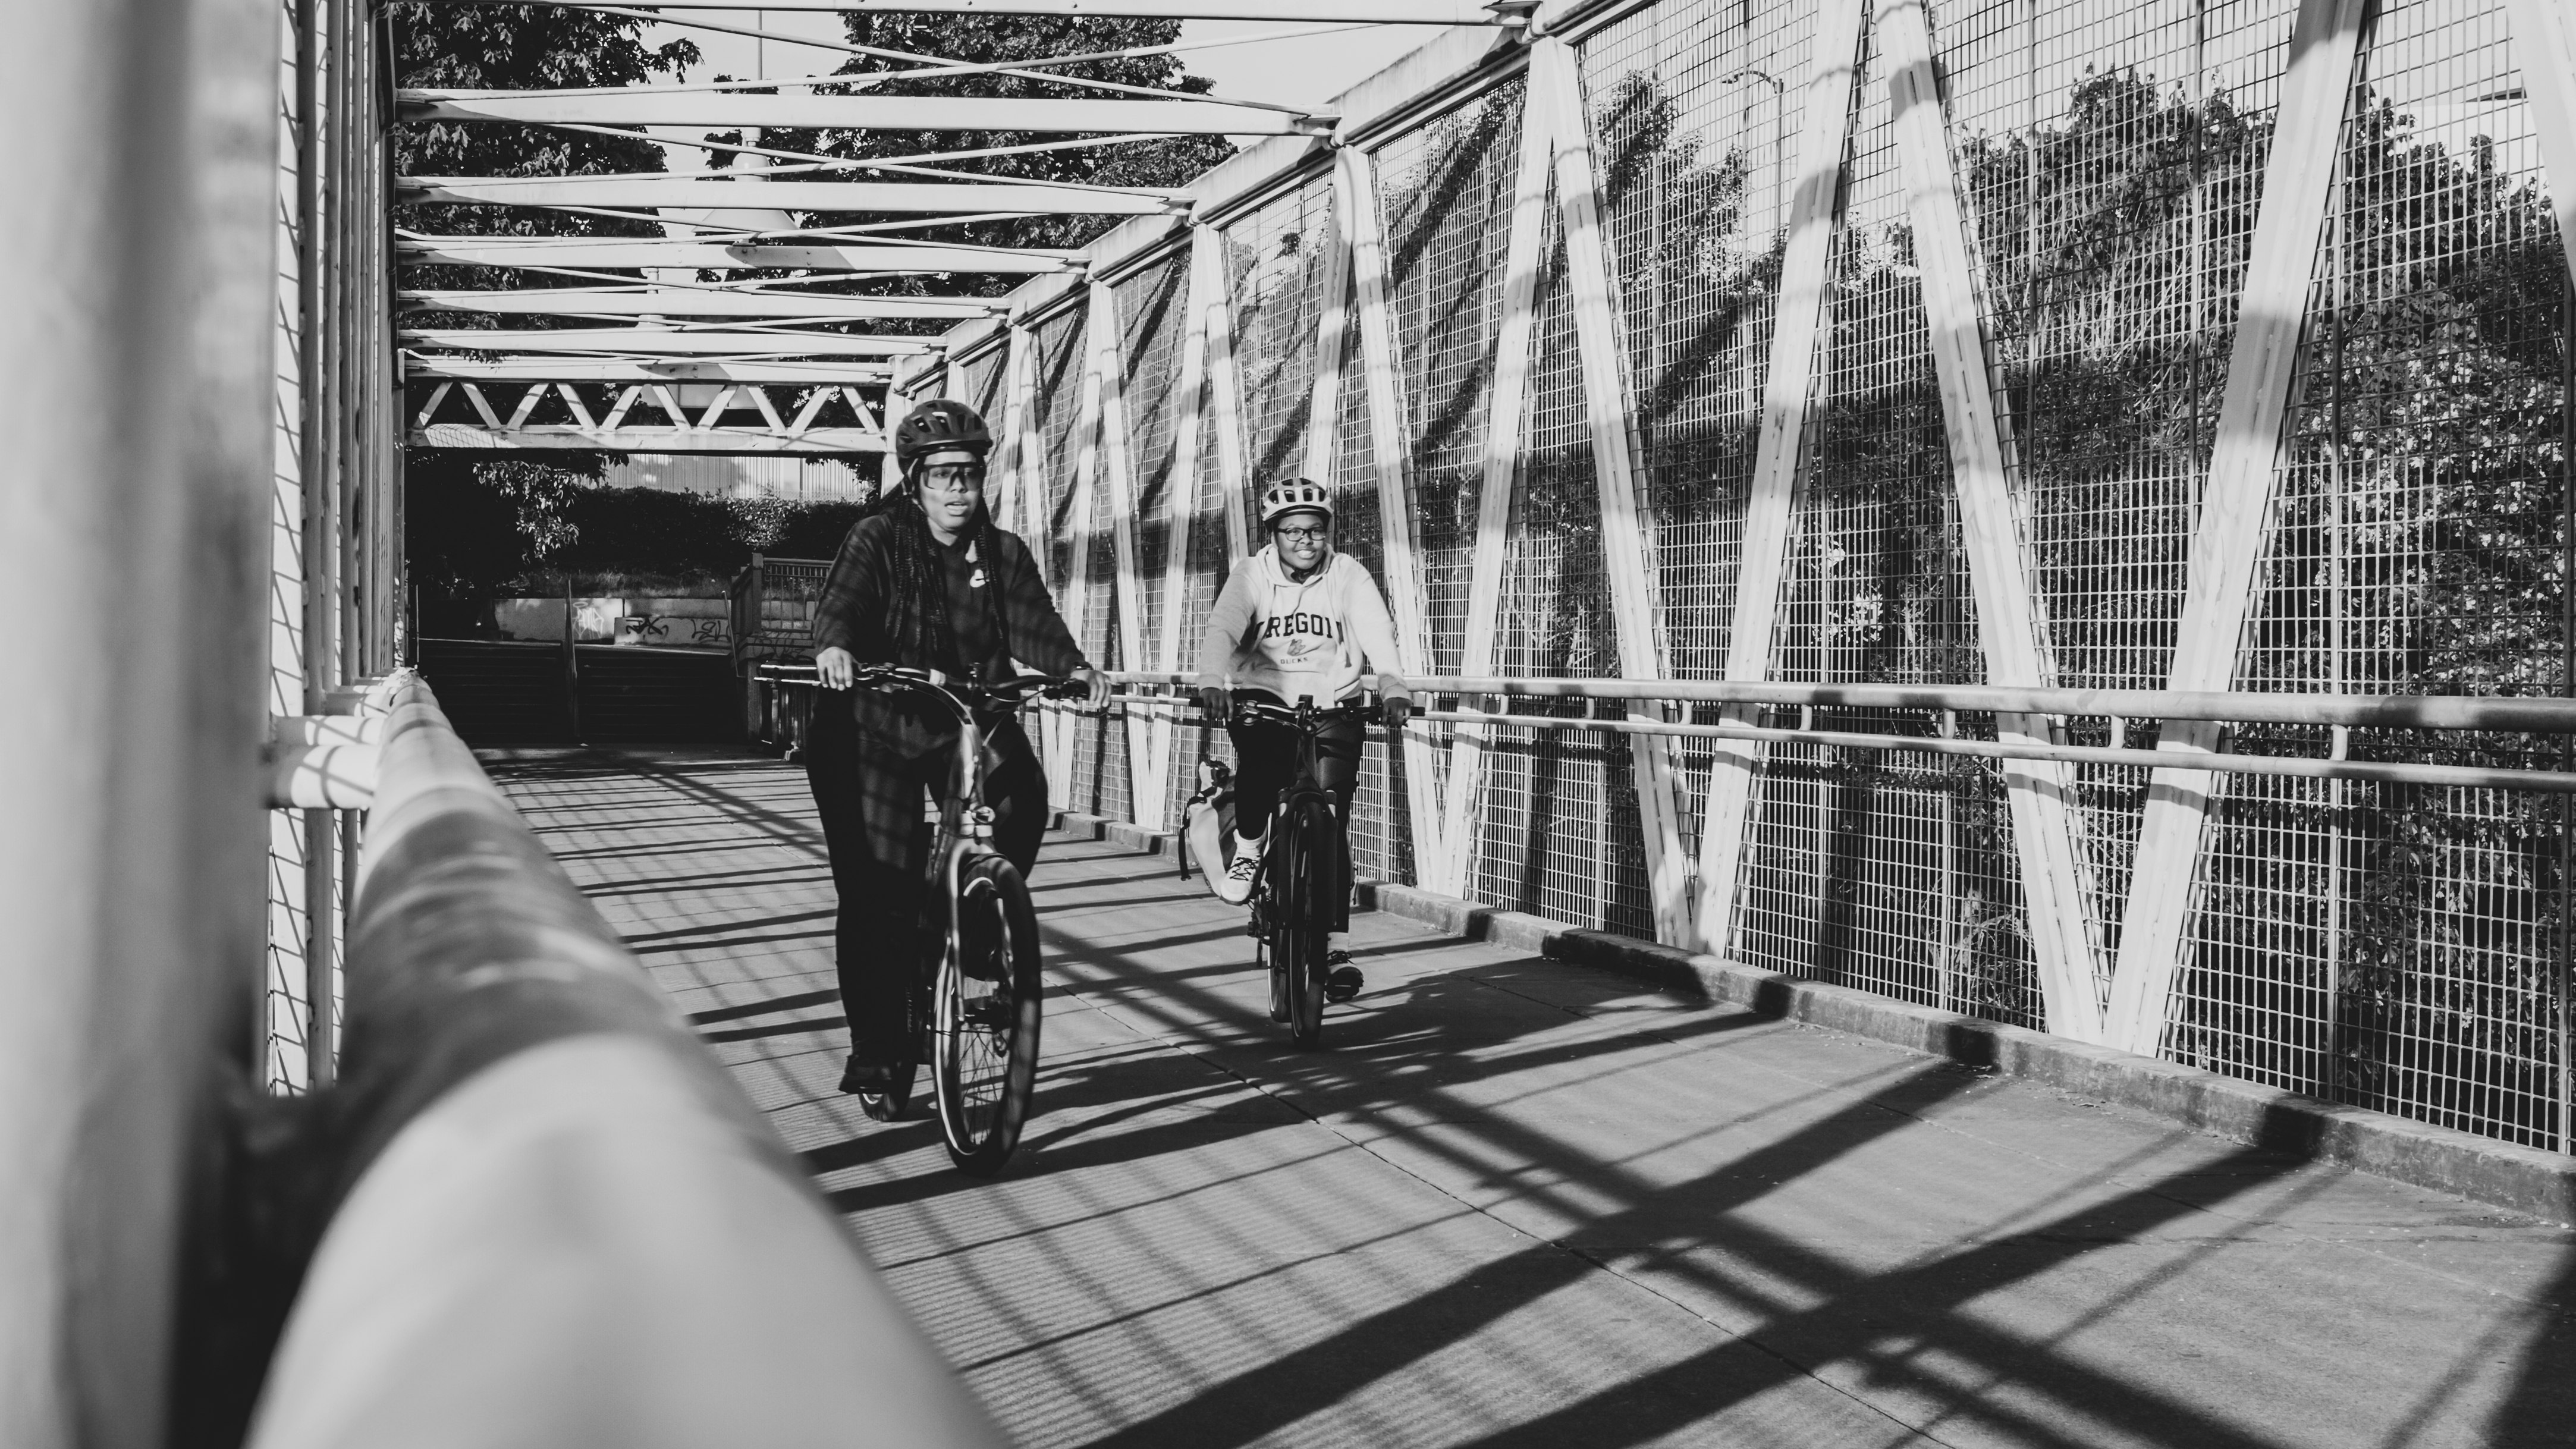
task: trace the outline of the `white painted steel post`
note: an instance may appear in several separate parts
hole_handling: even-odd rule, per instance
[[[1089,337],[1099,372],[1099,436],[1095,476],[1107,490],[1114,571],[1112,617],[1122,669],[1139,669],[1145,659],[1142,596],[1136,528],[1137,491],[1132,460],[1130,421],[1125,400],[1123,336],[1114,286],[1094,282],[1089,295]],[[1132,823],[1160,828],[1161,764],[1150,755],[1153,737],[1149,720],[1132,709],[1123,714]],[[1149,812],[1147,799],[1158,800]]]
[[[1819,12],[1798,140],[1796,188],[1790,204],[1774,328],[1767,359],[1754,469],[1750,478],[1722,679],[1759,682],[1770,673],[1780,592],[1787,566],[1795,508],[1806,474],[1805,434],[1818,384],[1818,358],[1827,323],[1828,287],[1838,197],[1859,75],[1866,0],[1826,0]],[[1742,853],[1762,751],[1754,741],[1717,740],[1701,821],[1696,927],[1702,949],[1722,955],[1731,953]],[[1759,707],[1737,706],[1721,711],[1725,723],[1753,724]]]
[[[1338,194],[1328,212],[1334,236],[1323,248],[1312,385],[1302,467],[1305,478],[1334,491],[1339,436],[1340,386],[1346,364],[1345,345],[1348,340],[1350,260],[1346,236],[1338,214]],[[1261,545],[1256,522],[1255,551]]]
[[[224,1102],[244,1090],[262,976],[266,818],[261,758],[274,451],[279,10],[272,0],[99,0],[13,7],[0,69],[0,127],[10,139],[14,225],[0,229],[0,392],[12,405],[8,466],[0,471],[0,567],[13,615],[10,708],[0,712],[0,912],[9,936],[0,956],[0,1139],[0,1442],[17,1449],[152,1449],[185,1436],[169,1422],[175,1328],[191,1215],[214,1204]]]
[[[2055,681],[2015,510],[2016,472],[2007,420],[1996,407],[1988,325],[1975,276],[1971,233],[1960,199],[1924,0],[1882,0],[1875,22],[1877,50],[1886,69],[1900,167],[1906,188],[1926,315],[1988,682],[2009,687],[2050,687]],[[2094,953],[2085,924],[2087,893],[2080,847],[2068,808],[2075,781],[2073,767],[2058,761],[2011,760],[2002,763],[2029,931],[2049,1032],[2085,1042],[2100,1041],[2101,1014]],[[2047,716],[1998,714],[1997,733],[2005,741],[2047,743],[2053,738]]]
[[[1369,439],[1381,524],[1385,592],[1390,603],[1399,655],[1396,672],[1409,676],[1429,673],[1430,642],[1423,605],[1409,439],[1411,427],[1399,381],[1382,221],[1373,158],[1355,148],[1342,148],[1335,156],[1335,192],[1356,302],[1362,376],[1369,417]],[[1402,739],[1408,823],[1414,846],[1417,881],[1446,879],[1446,848],[1428,725],[1418,722],[1407,727]]]
[[[999,425],[995,513],[1002,527],[1019,534],[1029,545],[1043,581],[1051,570],[1044,536],[1029,524],[1036,512],[1023,502],[1030,492],[1026,476],[1029,467],[1030,339],[1027,329],[1014,323],[1007,330],[1002,384],[1003,404]]]
[[[2576,18],[2564,0],[2505,0],[2514,59],[2528,97],[2559,234],[2571,274],[2576,274]]]
[[[1246,448],[1242,425],[1242,386],[1234,348],[1234,329],[1223,239],[1215,227],[1202,223],[1192,227],[1192,264],[1205,286],[1208,359],[1208,402],[1226,535],[1226,565],[1246,555],[1251,534],[1246,519]]]
[[[1201,263],[1199,238],[1194,228],[1189,250],[1179,260],[1183,268],[1183,313],[1174,450],[1168,490],[1168,530],[1160,588],[1162,625],[1149,669],[1166,675],[1180,672],[1186,659],[1195,663],[1195,641],[1184,627],[1185,604],[1202,480],[1200,457],[1206,425],[1209,294],[1206,268]],[[1175,711],[1159,711],[1150,719],[1150,755],[1165,774],[1155,798],[1159,819],[1168,819],[1172,770],[1188,770],[1174,755],[1180,721]]]
[[[1625,340],[1601,224],[1598,185],[1577,59],[1562,38],[1548,34],[1533,43],[1530,60],[1531,104],[1552,109],[1555,179],[1567,248],[1567,271],[1600,509],[1603,564],[1609,581],[1622,677],[1652,679],[1668,676],[1657,564],[1658,542],[1655,516],[1640,496]],[[1639,734],[1630,738],[1657,940],[1678,945],[1691,939],[1690,861],[1681,843],[1678,748],[1671,738]],[[1661,704],[1632,708],[1629,718],[1661,721],[1666,715]]]
[[[1461,669],[1469,678],[1495,671],[1511,505],[1522,453],[1538,277],[1553,149],[1550,110],[1525,94],[1505,257],[1504,285],[1483,443],[1477,522],[1472,549]],[[1484,773],[1485,726],[1461,722],[1453,733],[1442,836],[1447,845],[1446,874],[1434,887],[1451,895],[1467,896],[1480,832],[1480,799]]]
[[[1063,582],[1061,611],[1078,644],[1085,645],[1091,573],[1093,493],[1100,465],[1103,397],[1107,380],[1103,376],[1103,353],[1097,338],[1090,333],[1090,319],[1097,314],[1086,310],[1085,342],[1077,414],[1071,436],[1075,439],[1076,453],[1065,513],[1065,529],[1070,537],[1070,576]],[[1049,714],[1058,731],[1051,758],[1064,761],[1066,767],[1052,783],[1059,808],[1071,808],[1070,782],[1079,736],[1078,716],[1059,709]],[[1086,812],[1098,808],[1098,783],[1095,776],[1092,797],[1079,803]],[[1086,281],[1085,285],[1097,292],[1099,283]],[[1105,735],[1109,727],[1105,719],[1100,723]]]
[[[2230,680],[2254,592],[2289,414],[2310,280],[2360,48],[2367,0],[2302,0],[2295,25],[2244,283],[2208,478],[2189,559],[2183,608],[2168,687],[2175,690],[2222,690]],[[2105,1022],[2105,1044],[2147,1056],[2158,1052],[2185,936],[2215,777],[2207,770],[2173,768],[2152,773]],[[2220,732],[2211,722],[2167,721],[2157,748],[2179,756],[2212,751]]]

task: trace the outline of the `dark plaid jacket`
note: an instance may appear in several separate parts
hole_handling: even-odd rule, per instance
[[[965,547],[937,548],[947,586],[950,618],[957,624],[960,652],[980,655],[974,658],[902,659],[887,626],[893,531],[902,521],[883,512],[861,519],[845,538],[824,585],[813,626],[814,648],[843,647],[861,664],[896,664],[966,676],[980,666],[986,679],[1007,676],[1011,660],[1049,674],[1066,674],[1088,662],[1041,581],[1030,549],[1015,535],[997,527],[991,531],[996,558],[967,560]],[[947,728],[930,713],[871,690],[855,691],[854,709],[861,727],[945,735]],[[989,622],[986,629],[972,629],[970,620],[979,613]]]

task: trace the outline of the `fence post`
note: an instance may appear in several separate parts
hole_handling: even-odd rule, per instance
[[[2295,25],[2245,278],[2208,477],[2187,567],[2185,594],[2168,689],[2201,691],[2226,688],[2251,605],[2291,399],[2310,279],[2358,57],[2368,0],[2302,0]],[[2158,1052],[2186,927],[2214,780],[2209,771],[2159,768],[2151,777],[2106,1016],[2105,1044],[2146,1056]],[[2176,754],[2209,753],[2219,741],[2217,724],[2168,720],[2157,747]]]
[[[1208,270],[1202,263],[1199,230],[1194,227],[1189,250],[1182,255],[1183,329],[1180,353],[1178,416],[1168,496],[1168,522],[1161,587],[1161,628],[1151,669],[1165,674],[1178,673],[1195,654],[1189,647],[1183,617],[1201,478],[1199,459],[1206,421],[1208,330]],[[1150,720],[1151,756],[1165,774],[1156,797],[1157,821],[1168,819],[1171,771],[1182,767],[1173,755],[1180,722],[1176,712],[1159,712]]]
[[[1099,340],[1093,334],[1098,314],[1092,298],[1086,296],[1084,347],[1077,413],[1071,436],[1077,440],[1072,479],[1066,506],[1065,530],[1071,537],[1070,575],[1062,584],[1062,614],[1077,642],[1085,648],[1091,572],[1093,492],[1099,466],[1105,381]],[[1059,710],[1059,746],[1051,756],[1064,762],[1063,777],[1055,782],[1059,808],[1071,808],[1070,779],[1080,737],[1079,717]],[[1080,803],[1085,811],[1098,807],[1096,775],[1092,797]],[[1101,284],[1088,279],[1082,284],[1096,293]],[[1105,717],[1099,725],[1105,737],[1109,727]]]
[[[1884,0],[1875,23],[1890,92],[1899,162],[1907,188],[1926,314],[1988,683],[2045,688],[2055,683],[2044,640],[2046,624],[2034,592],[2015,509],[2016,466],[2006,419],[1996,407],[1987,318],[1978,289],[1923,0]],[[2075,785],[2074,768],[2061,761],[2002,761],[2029,930],[2049,1032],[2087,1042],[2100,1041],[2101,1016],[2095,957],[2084,915],[2088,892],[2067,803]],[[2003,740],[2049,743],[2052,733],[2048,716],[1998,714],[1996,729]]]
[[[1493,381],[1488,401],[1461,668],[1466,677],[1489,675],[1495,670],[1510,513],[1521,455],[1536,298],[1552,150],[1550,110],[1525,91],[1506,249],[1502,309],[1495,341]],[[1487,727],[1462,722],[1453,735],[1442,833],[1447,849],[1438,891],[1467,896],[1480,828],[1480,803]]]
[[[1352,277],[1370,429],[1369,442],[1380,510],[1385,590],[1392,607],[1399,656],[1397,673],[1427,674],[1430,642],[1424,619],[1405,400],[1398,386],[1398,366],[1389,302],[1386,258],[1373,159],[1357,149],[1344,147],[1335,156],[1336,197]],[[1424,723],[1414,723],[1402,735],[1408,821],[1413,842],[1417,880],[1446,878],[1446,854],[1430,740]]]
[[[1122,668],[1139,671],[1145,667],[1139,551],[1136,535],[1136,490],[1124,389],[1125,355],[1114,285],[1094,282],[1089,297],[1089,341],[1098,360],[1099,382],[1097,475],[1106,482],[1114,575],[1112,620]],[[1151,756],[1152,734],[1148,718],[1130,708],[1122,718],[1128,763],[1129,815],[1134,824],[1160,827],[1161,764]],[[1157,800],[1149,818],[1145,800]]]
[[[1826,0],[1820,10],[1798,141],[1798,180],[1789,208],[1775,323],[1767,361],[1754,469],[1750,479],[1723,679],[1759,682],[1770,673],[1780,589],[1786,570],[1794,513],[1808,466],[1803,444],[1816,386],[1818,349],[1825,330],[1837,198],[1859,76],[1865,0]],[[1714,741],[1712,772],[1702,812],[1696,927],[1702,950],[1730,953],[1743,843],[1762,751],[1756,742]],[[1760,708],[1731,705],[1720,712],[1725,723],[1754,723]]]
[[[1533,42],[1530,73],[1532,103],[1553,109],[1555,178],[1567,249],[1566,262],[1600,511],[1603,562],[1610,585],[1621,675],[1656,680],[1668,675],[1660,593],[1656,576],[1657,528],[1653,511],[1640,498],[1626,348],[1610,262],[1601,234],[1600,200],[1577,59],[1562,38],[1550,34]],[[1637,734],[1629,737],[1658,941],[1678,945],[1690,939],[1689,859],[1681,844],[1678,751],[1671,737]],[[1665,706],[1641,703],[1627,712],[1630,719],[1663,721]]]

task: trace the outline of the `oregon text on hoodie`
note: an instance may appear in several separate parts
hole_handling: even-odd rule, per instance
[[[1382,597],[1367,569],[1346,554],[1334,553],[1303,583],[1290,581],[1273,544],[1236,563],[1213,606],[1199,661],[1200,685],[1266,690],[1291,703],[1302,695],[1328,705],[1358,693],[1363,667],[1391,672],[1398,668],[1393,627]]]

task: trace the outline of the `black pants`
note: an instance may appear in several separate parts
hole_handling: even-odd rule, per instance
[[[932,829],[922,819],[925,786],[945,801],[953,786],[955,737],[893,736],[860,728],[851,717],[846,694],[823,693],[818,697],[805,750],[809,781],[825,833],[838,899],[836,945],[840,992],[856,1058],[881,1064],[907,1057],[914,1047],[905,1034],[906,990],[921,968],[924,873]],[[1048,818],[1045,777],[1017,720],[1005,720],[987,734],[985,801],[996,813],[992,845],[1026,876],[1033,868]]]
[[[1259,723],[1228,728],[1236,757],[1235,806],[1238,833],[1268,835],[1281,794],[1294,782],[1301,732],[1286,725]],[[1336,894],[1335,929],[1346,929],[1350,873],[1349,820],[1364,740],[1364,724],[1355,718],[1335,722],[1320,731],[1316,739],[1315,780],[1330,794],[1339,831],[1342,889]],[[1238,690],[1238,695],[1283,704],[1275,695],[1259,690]]]

